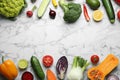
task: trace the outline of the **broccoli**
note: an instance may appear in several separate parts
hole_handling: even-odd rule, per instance
[[[18,15],[23,8],[24,6],[25,8],[25,0],[0,0],[0,15],[1,15],[7,18],[12,18],[18,16]]]
[[[76,3],[70,2],[68,3],[64,1],[66,0],[59,0],[59,4],[63,10],[64,11],[64,15],[63,18],[66,22],[71,23],[75,22],[80,16],[82,12],[81,7],[81,5]]]

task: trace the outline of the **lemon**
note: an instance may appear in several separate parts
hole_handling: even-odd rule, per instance
[[[93,19],[96,21],[101,21],[103,18],[103,12],[100,10],[95,10],[93,13]]]

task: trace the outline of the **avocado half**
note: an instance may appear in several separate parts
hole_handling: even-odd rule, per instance
[[[21,11],[25,6],[26,5],[25,0],[0,0],[0,15],[1,15],[7,18],[13,18],[18,16]]]

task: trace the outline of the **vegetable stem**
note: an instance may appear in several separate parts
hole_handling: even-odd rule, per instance
[[[4,61],[4,56],[2,56],[2,64]]]
[[[37,7],[34,5],[32,9],[33,12]]]

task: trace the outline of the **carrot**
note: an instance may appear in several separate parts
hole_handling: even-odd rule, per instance
[[[47,80],[57,80],[57,79],[54,73],[49,69],[47,69]]]

